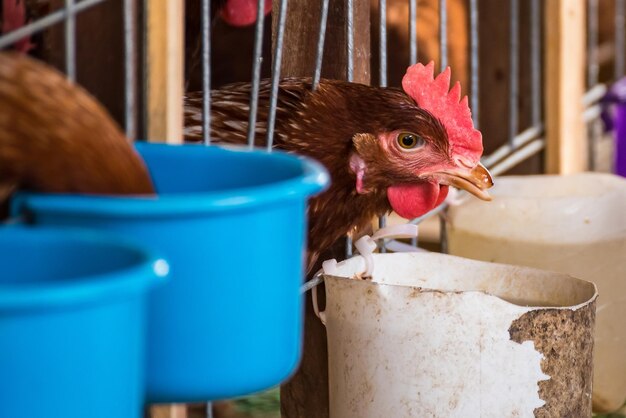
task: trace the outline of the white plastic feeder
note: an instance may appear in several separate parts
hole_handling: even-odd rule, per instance
[[[498,178],[490,192],[495,200],[484,205],[475,198],[450,210],[449,249],[451,254],[481,260],[528,266],[562,272],[593,282],[597,285],[600,297],[597,313],[594,361],[593,404],[595,411],[606,412],[618,409],[626,400],[626,270],[626,179],[608,174],[585,173],[568,176],[515,176]]]
[[[326,261],[323,275],[326,286],[326,308],[318,313],[328,332],[330,418],[431,417],[453,418],[487,417],[586,417],[591,415],[591,364],[596,291],[594,284],[562,274],[469,260],[435,253],[389,253],[355,257],[340,263]],[[371,277],[362,277],[368,267],[372,273]],[[317,295],[313,292],[315,307]]]

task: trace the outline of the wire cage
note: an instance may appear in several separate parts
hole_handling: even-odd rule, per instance
[[[63,70],[69,79],[83,84],[103,101],[124,128],[128,137],[181,143],[183,135],[181,100],[186,86],[207,92],[227,81],[248,81],[252,84],[247,132],[248,145],[253,148],[256,124],[266,124],[267,151],[272,151],[279,80],[285,74],[283,64],[290,56],[307,54],[311,69],[304,75],[312,77],[314,89],[327,72],[328,61],[342,60],[342,79],[384,86],[397,86],[407,64],[434,60],[441,70],[451,64],[469,97],[475,125],[484,132],[486,154],[482,162],[497,176],[526,163],[518,172],[569,171],[558,163],[550,163],[561,147],[584,147],[584,169],[611,171],[612,140],[603,130],[600,101],[612,82],[626,74],[626,0],[551,1],[529,0],[341,0],[309,2],[273,0],[271,14],[266,17],[266,0],[257,0],[255,22],[246,28],[224,29],[218,36],[219,18],[215,11],[222,1],[123,0],[3,0],[0,49],[15,49],[52,63]],[[573,131],[563,131],[563,115],[554,115],[555,106],[581,113],[586,129],[578,139],[554,139]],[[313,34],[305,51],[293,43],[296,27],[288,17],[313,11],[313,17],[299,24],[307,26],[306,34]],[[259,85],[263,76],[271,79],[270,109],[267,120],[258,120]],[[203,143],[211,145],[211,95],[203,94],[202,125]],[[560,77],[571,77],[583,62],[585,69],[579,84],[583,99],[579,108],[576,88],[563,87],[573,79],[557,82]],[[87,60],[114,46],[120,47],[98,62],[112,66],[104,69],[84,64]],[[445,212],[444,205],[411,222],[417,225]],[[242,61],[229,62],[235,48],[240,55],[250,52]],[[22,10],[22,21],[16,22],[7,13]],[[441,251],[445,252],[445,227],[441,227]],[[319,283],[315,278],[303,286],[304,292]],[[116,84],[112,97],[105,94],[112,82]],[[351,256],[352,246],[348,238],[345,256]],[[244,44],[227,45],[235,39]],[[112,71],[121,76],[113,81]],[[383,227],[388,219],[380,218]]]

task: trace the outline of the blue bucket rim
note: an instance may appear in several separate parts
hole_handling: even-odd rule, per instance
[[[104,252],[109,247],[133,253],[138,256],[137,262],[131,266],[118,268],[103,273],[87,274],[75,280],[55,281],[22,285],[18,283],[6,284],[0,283],[0,311],[19,310],[40,310],[48,308],[76,306],[96,301],[103,301],[139,293],[168,282],[169,268],[167,261],[148,250],[124,239],[107,233],[88,229],[13,225],[0,227],[0,239],[8,239],[16,237],[25,237],[30,240],[51,239],[52,242],[70,241],[99,246]]]
[[[214,146],[209,147],[199,144],[183,144],[179,145],[156,143],[145,143],[139,142],[134,145],[138,148],[185,147],[189,149],[208,150],[234,155],[242,153],[301,167],[301,174],[290,179],[254,186],[207,192],[182,193],[173,195],[139,196],[122,196],[21,192],[14,195],[12,202],[12,213],[17,214],[25,210],[53,214],[58,213],[95,216],[109,218],[163,217],[184,215],[189,216],[207,213],[237,210],[275,203],[290,197],[301,198],[311,196],[326,189],[330,181],[330,177],[325,167],[320,163],[310,158],[280,151],[271,152],[241,147],[230,147],[226,148]]]

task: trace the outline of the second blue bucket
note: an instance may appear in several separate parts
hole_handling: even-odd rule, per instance
[[[254,392],[279,384],[295,370],[301,356],[303,299],[299,292],[303,277],[303,265],[306,247],[306,206],[308,197],[322,190],[330,179],[322,166],[311,160],[281,153],[268,153],[257,151],[237,151],[193,145],[138,144],[137,148],[149,168],[159,195],[152,198],[22,195],[16,199],[16,209],[28,212],[35,224],[89,227],[122,233],[152,248],[167,259],[171,268],[171,282],[153,293],[150,302],[148,350],[148,400],[152,402],[189,402],[227,398]]]
[[[163,283],[168,268],[164,261],[136,247],[98,233],[88,232],[71,232],[54,228],[0,227],[0,374],[0,418],[138,418],[143,416],[145,373],[146,300],[148,292]]]

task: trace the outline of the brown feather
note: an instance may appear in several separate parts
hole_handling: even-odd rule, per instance
[[[275,135],[273,146],[278,149],[312,157],[325,165],[331,176],[332,183],[329,190],[310,200],[308,212],[309,220],[309,269],[313,264],[317,255],[347,233],[354,233],[368,227],[373,216],[385,214],[391,209],[385,190],[401,174],[393,171],[393,164],[385,164],[383,155],[376,151],[378,146],[375,134],[401,128],[411,132],[417,132],[431,143],[438,153],[447,159],[448,145],[446,131],[438,120],[416,105],[414,101],[401,90],[392,88],[378,88],[360,84],[331,80],[322,80],[317,90],[313,92],[309,78],[286,78],[280,82],[277,104]],[[247,140],[250,88],[250,83],[237,83],[211,92],[211,143],[226,143],[245,144]],[[354,151],[356,137],[372,138],[369,152],[376,154],[379,164],[370,165],[373,175],[369,177],[371,188],[368,194],[358,194],[355,188],[355,176],[349,165],[350,156]],[[186,141],[199,142],[202,137],[201,121],[202,93],[188,93],[185,103],[185,125]],[[266,133],[271,87],[270,80],[262,80],[260,89],[255,141],[256,146],[266,146]]]
[[[102,106],[81,88],[68,82],[62,74],[44,64],[22,55],[11,53],[0,53],[0,182],[4,190],[23,189],[47,192],[109,194],[146,194],[154,192],[149,174],[143,162],[119,128]]]

